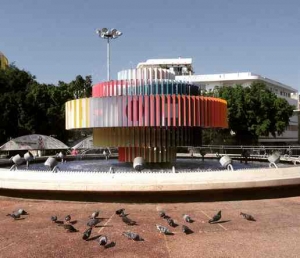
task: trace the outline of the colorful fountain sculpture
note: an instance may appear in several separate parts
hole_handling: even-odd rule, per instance
[[[173,162],[176,158],[176,146],[201,146],[201,128],[227,128],[227,103],[223,99],[201,96],[199,86],[184,82],[176,81],[174,73],[168,70],[157,68],[141,68],[122,71],[118,73],[118,80],[114,80],[100,83],[93,86],[92,97],[73,100],[66,103],[66,129],[93,128],[93,140],[94,146],[105,147],[118,147],[119,161],[128,162],[133,162],[135,157],[141,157],[149,163]]]

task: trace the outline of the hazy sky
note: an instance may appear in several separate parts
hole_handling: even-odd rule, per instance
[[[154,0],[150,1],[138,0],[67,0],[54,0],[50,1],[34,0],[19,1],[15,0],[0,0],[0,50],[20,68],[26,69],[36,76],[39,82],[56,83],[60,80],[67,81],[74,79],[76,75],[92,75],[94,82],[106,79],[106,42],[95,34],[95,29],[104,27],[116,28],[123,32],[122,36],[111,43],[111,77],[116,78],[118,70],[135,67],[137,63],[153,58],[192,57],[196,74],[236,72],[250,71],[280,81],[300,90],[300,2],[296,0],[194,0]]]

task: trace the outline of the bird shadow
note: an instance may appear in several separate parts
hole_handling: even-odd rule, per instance
[[[187,223],[194,223],[196,221],[192,219]]]
[[[137,239],[132,239],[137,242],[146,241],[142,238],[139,239],[135,240]]]
[[[179,226],[180,225],[174,222],[171,226],[170,224],[171,227],[175,228]]]
[[[109,244],[105,245],[105,249],[112,248],[117,245],[116,244],[115,242],[110,242]]]
[[[170,233],[165,233],[165,235],[174,235],[174,233],[172,232],[168,232]]]
[[[102,235],[97,235],[95,236],[90,238],[85,241],[92,241],[97,239]]]
[[[24,220],[26,218],[18,218],[13,220],[16,220],[14,221],[20,220]]]
[[[190,230],[189,230],[184,234],[189,235],[194,233],[194,231]]]
[[[131,226],[138,226],[138,224],[136,223],[125,223],[126,225]]]
[[[73,220],[73,221],[68,222],[73,225],[77,223],[77,220]]]
[[[220,221],[212,222],[209,224],[220,224],[229,222],[232,220],[224,220]]]
[[[59,221],[55,221],[56,224],[64,224],[64,222],[60,220]]]

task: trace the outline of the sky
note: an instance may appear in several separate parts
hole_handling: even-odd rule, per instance
[[[116,79],[118,71],[135,67],[138,63],[154,58],[192,58],[195,74],[227,73],[232,72],[252,72],[281,82],[300,90],[300,2],[296,0],[159,0],[146,1],[142,0],[51,0],[46,1],[34,0],[0,0],[0,50],[6,55],[10,62],[36,76],[39,82],[56,84],[60,81],[70,82],[78,75],[92,75],[94,83],[106,80],[106,43],[94,31],[104,27],[117,29],[123,32],[122,36],[111,42],[111,78]]]

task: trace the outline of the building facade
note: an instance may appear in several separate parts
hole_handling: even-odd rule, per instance
[[[143,63],[139,63],[137,67],[160,67],[161,65],[175,72],[175,79],[179,81],[183,81],[198,85],[201,90],[213,91],[215,87],[230,86],[236,85],[238,84],[244,87],[249,87],[253,81],[263,81],[271,92],[282,98],[286,99],[290,105],[294,105],[297,110],[299,101],[298,100],[299,96],[297,90],[289,86],[274,80],[249,72],[234,73],[214,74],[195,75],[191,58],[179,58],[177,59],[150,59]],[[294,114],[290,119],[290,123],[286,131],[281,135],[275,138],[271,136],[267,137],[261,137],[258,142],[265,143],[276,143],[280,142],[285,143],[298,143],[298,115]]]

